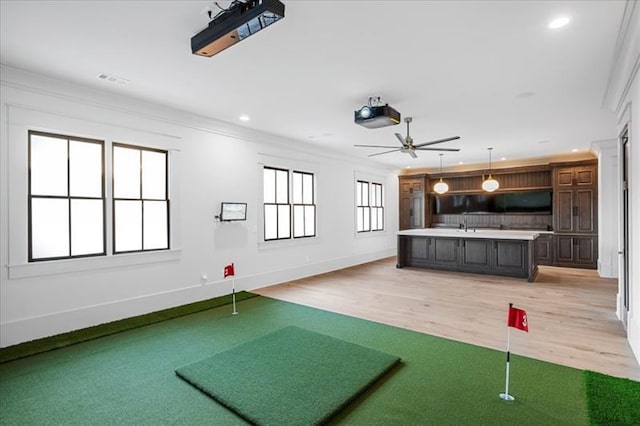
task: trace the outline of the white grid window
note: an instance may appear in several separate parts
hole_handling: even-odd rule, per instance
[[[356,228],[359,233],[363,232],[378,231],[384,230],[384,217],[383,194],[383,188],[382,184],[358,180],[356,183]]]
[[[270,167],[263,167],[264,218],[264,241],[311,237],[316,236],[316,213],[314,173],[295,171]]]
[[[105,255],[106,251],[105,227],[104,154],[104,141],[31,131],[28,134],[29,145],[28,224],[29,234],[28,261],[36,261]]]
[[[114,253],[136,252],[169,249],[169,216],[168,181],[168,151],[113,143],[113,187]]]

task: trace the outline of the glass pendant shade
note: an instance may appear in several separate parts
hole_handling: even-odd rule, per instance
[[[440,177],[440,180],[434,186],[434,191],[439,194],[443,194],[447,192],[449,188],[448,184],[443,181],[442,177]],[[442,174],[442,158],[443,154],[441,152],[440,157],[440,174]]]
[[[491,172],[491,150],[494,148],[488,148],[489,152],[489,174],[488,178],[483,181],[482,184],[482,189],[487,192],[492,192],[496,191],[499,187],[499,182],[492,177]]]
[[[490,175],[489,175],[488,179],[484,180],[482,184],[482,189],[485,191],[489,192],[493,192],[499,188],[499,182],[496,180]]]
[[[443,181],[441,177],[440,180],[440,181],[435,184],[434,187],[434,191],[439,194],[443,194],[447,192],[449,189],[449,188],[448,184]]]

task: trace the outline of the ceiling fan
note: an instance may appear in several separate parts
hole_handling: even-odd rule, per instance
[[[394,146],[364,145],[353,145],[356,147],[383,148],[394,148],[387,151],[370,154],[369,157],[385,154],[398,151],[410,154],[413,158],[417,158],[416,150],[433,151],[461,151],[457,148],[433,148],[428,146],[459,139],[461,138],[459,136],[455,136],[414,145],[413,140],[409,132],[409,126],[412,120],[412,117],[405,117],[404,121],[407,123],[407,134],[404,139],[400,133],[394,133],[402,145],[402,146],[398,148]]]

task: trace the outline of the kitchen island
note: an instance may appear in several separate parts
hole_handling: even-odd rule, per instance
[[[524,278],[530,282],[534,281],[538,272],[538,266],[535,242],[540,233],[535,231],[477,230],[427,228],[398,231],[397,268],[409,266],[463,272],[479,273]]]

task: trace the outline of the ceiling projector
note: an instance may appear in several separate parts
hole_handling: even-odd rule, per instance
[[[358,110],[354,111],[354,121],[355,123],[367,128],[378,128],[392,125],[396,125],[400,123],[401,119],[400,113],[387,104],[382,106],[370,106],[368,105],[364,106]]]
[[[201,56],[210,57],[271,25],[284,17],[285,5],[278,0],[234,0],[229,7],[221,12],[212,19],[206,28],[191,38],[192,53]]]

